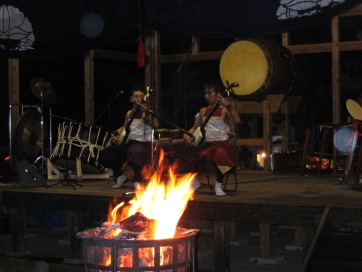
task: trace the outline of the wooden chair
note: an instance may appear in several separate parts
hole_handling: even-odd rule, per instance
[[[236,161],[236,166],[227,173],[225,175],[223,183],[223,190],[226,192],[233,192],[237,191],[238,184],[237,181],[237,173],[236,169],[237,165],[237,162]],[[237,152],[236,143],[237,137],[236,133],[232,132],[229,132],[229,142],[234,146],[235,150],[235,152]],[[211,184],[210,181],[210,176],[208,171],[203,171],[206,173],[207,183],[210,189],[212,189],[214,188],[214,184]],[[233,183],[229,183],[229,179],[230,175],[233,175],[234,177],[234,181]]]

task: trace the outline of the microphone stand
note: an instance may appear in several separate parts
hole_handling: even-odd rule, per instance
[[[119,92],[115,95],[117,96],[114,96],[102,111],[97,117],[94,122],[94,125],[104,113],[106,110],[110,111],[110,107],[113,102],[120,96],[121,92]],[[108,128],[110,128],[110,112],[108,115]]]

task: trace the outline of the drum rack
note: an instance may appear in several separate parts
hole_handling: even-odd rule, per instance
[[[67,170],[68,172],[68,177],[71,179],[75,179],[79,182],[80,182],[84,179],[110,179],[110,176],[108,172],[107,173],[91,174],[83,174],[82,171],[82,164],[80,159],[76,157],[76,170],[74,175],[73,171]],[[51,162],[49,158],[47,158],[47,179],[50,180],[61,180],[66,179],[65,175]]]

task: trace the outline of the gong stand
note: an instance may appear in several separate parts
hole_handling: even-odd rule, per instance
[[[35,163],[40,159],[41,161],[41,172],[44,176],[45,172],[44,169],[45,171],[44,164],[45,166],[44,145],[44,104],[49,104],[47,105],[53,104],[56,102],[57,98],[54,88],[47,81],[42,78],[38,77],[35,77],[31,79],[30,84],[31,89],[35,96],[39,99],[41,104],[40,109],[40,114],[41,134],[40,138],[41,150],[41,157],[37,159]],[[50,136],[51,134],[52,128],[50,127]],[[51,107],[50,109],[50,119],[51,117]],[[50,140],[50,145],[52,145],[52,140]],[[51,126],[51,119],[50,121],[50,126]]]

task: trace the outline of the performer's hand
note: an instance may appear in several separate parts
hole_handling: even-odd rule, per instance
[[[222,106],[226,107],[230,102],[220,95],[218,95],[217,98],[218,103]]]
[[[186,134],[184,134],[183,137],[184,140],[186,145],[191,145],[194,140],[194,138],[189,136]]]
[[[112,143],[117,143],[120,137],[120,135],[117,135],[111,134],[112,139]]]

